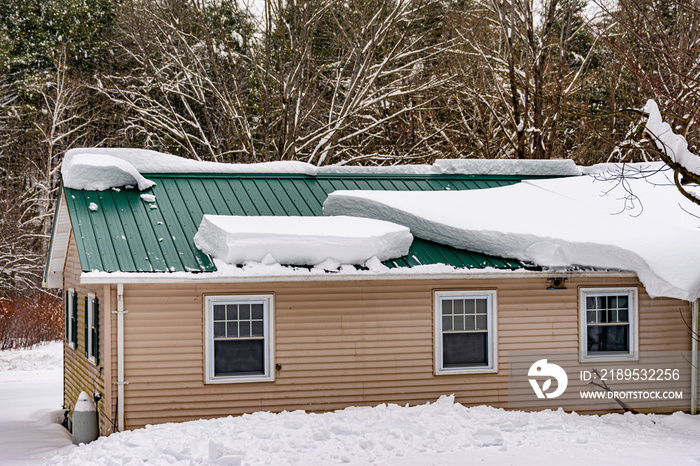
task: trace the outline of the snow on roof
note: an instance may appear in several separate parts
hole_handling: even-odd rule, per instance
[[[365,264],[371,260],[388,260],[406,255],[413,240],[408,228],[385,221],[363,218],[354,218],[345,216],[329,217],[231,216],[205,215],[194,238],[195,244],[199,249],[215,258],[230,264],[243,264],[249,261],[262,262],[266,265],[278,264],[305,265],[319,265],[327,269],[337,269],[343,264]]]
[[[481,190],[425,192],[338,191],[330,194],[324,205],[325,215],[349,215],[380,219],[408,226],[415,236],[455,247],[503,257],[511,257],[549,267],[585,266],[635,271],[651,296],[665,296],[688,300],[698,299],[700,295],[700,268],[697,263],[700,252],[700,207],[685,199],[676,189],[664,164],[617,165],[617,171],[609,171],[593,176],[527,181],[515,185]]]
[[[139,190],[149,189],[155,183],[143,177],[132,164],[120,158],[104,154],[98,157],[94,157],[87,153],[76,153],[69,156],[67,155],[62,167],[64,186],[74,189],[95,190],[100,191],[128,185],[138,186]]]
[[[445,160],[436,160],[432,166],[433,172],[443,174],[501,175],[538,176],[577,176],[582,174],[580,168],[571,160],[529,160],[507,159],[447,159]]]
[[[234,164],[192,160],[151,150],[124,148],[81,148],[68,151],[63,162],[62,171],[65,186],[73,189],[102,190],[130,185],[136,185],[142,190],[152,186],[153,182],[145,179],[141,174],[172,173],[207,173],[302,174],[312,176],[319,174],[388,174],[423,175],[440,174],[568,176],[581,174],[581,170],[570,160],[438,160],[432,165],[404,165],[369,167],[347,166],[330,166],[318,167],[303,162],[293,161],[268,162],[249,164]]]
[[[89,148],[73,149],[66,152],[62,170],[64,180],[71,170],[71,160],[75,157],[90,160],[97,161],[105,157],[111,157],[119,159],[132,166],[139,173],[295,173],[307,175],[316,175],[316,167],[307,163],[290,161],[278,162],[248,163],[228,163],[206,162],[179,157],[175,155],[143,149]]]

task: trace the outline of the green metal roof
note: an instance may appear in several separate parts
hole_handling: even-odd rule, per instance
[[[285,174],[146,174],[157,185],[143,193],[132,189],[98,191],[64,190],[83,271],[165,272],[170,271],[208,272],[217,270],[211,258],[197,249],[193,240],[204,214],[229,215],[320,216],[327,194],[337,190],[398,190],[421,191],[478,189],[509,185],[520,181],[522,177],[504,176],[372,174],[321,174],[314,176]],[[509,260],[456,249],[421,239],[416,237],[407,256],[383,263],[390,268],[442,263],[461,268],[479,268],[490,267],[506,269],[527,267],[517,260]],[[148,203],[139,196],[144,193],[155,194],[156,202]],[[89,209],[92,202],[98,207]]]

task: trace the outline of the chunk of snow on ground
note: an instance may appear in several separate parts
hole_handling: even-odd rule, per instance
[[[140,195],[140,196],[143,201],[148,203],[152,203],[156,201],[156,196],[150,193],[144,193]]]
[[[324,205],[324,213],[328,215],[349,215],[380,219],[408,226],[415,236],[459,248],[502,257],[511,257],[549,267],[585,266],[635,271],[651,296],[665,296],[688,300],[700,298],[700,268],[696,265],[700,252],[700,208],[683,197],[668,178],[670,171],[662,171],[663,164],[648,164],[640,166],[627,165],[616,174],[529,181],[510,186],[479,190],[426,192],[336,191],[329,196]]]
[[[194,240],[197,247],[205,253],[230,264],[242,264],[248,261],[264,262],[266,255],[272,255],[279,264],[304,265],[315,265],[330,259],[346,264],[363,264],[375,255],[382,261],[406,255],[413,239],[408,228],[387,222],[363,218],[339,217],[260,217],[204,215]]]
[[[670,125],[663,121],[657,104],[653,99],[649,99],[643,109],[649,116],[646,125],[646,131],[652,135],[657,148],[677,163],[693,173],[700,176],[700,157],[689,150],[687,140],[681,135],[675,134]]]
[[[96,203],[92,202],[90,202],[88,207],[90,211],[92,211],[94,212],[98,210],[98,205]]]
[[[581,170],[571,159],[559,160],[527,160],[505,159],[445,159],[435,161],[433,165],[434,172],[444,174],[502,175],[539,176],[574,176],[582,174]]]
[[[263,412],[235,417],[148,426],[143,429],[103,437],[89,444],[62,450],[51,459],[51,464],[202,464],[300,464],[319,465],[347,463],[358,465],[381,464],[410,466],[428,464],[457,465],[469,464],[588,465],[599,457],[612,464],[690,464],[700,456],[697,437],[700,433],[700,420],[680,412],[670,416],[618,414],[599,416],[584,416],[557,411],[529,413],[478,406],[469,408],[454,402],[454,396],[444,396],[435,402],[411,407],[385,403],[374,407],[356,407],[320,414],[297,411],[275,414]]]
[[[69,188],[79,190],[95,190],[99,191],[131,185],[137,185],[140,191],[152,187],[155,183],[143,177],[135,166],[122,158],[104,154],[83,153],[68,151],[61,169],[64,185]]]
[[[316,167],[306,163],[295,161],[267,162],[248,164],[238,164],[220,163],[187,159],[173,155],[150,150],[125,148],[80,148],[67,151],[66,161],[76,156],[88,154],[92,156],[111,157],[121,159],[134,167],[140,173],[281,173],[315,175]]]

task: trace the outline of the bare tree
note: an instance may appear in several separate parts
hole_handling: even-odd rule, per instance
[[[647,116],[639,107],[648,98],[653,98],[660,106],[663,119],[671,125],[671,130],[687,139],[689,151],[697,154],[700,149],[700,128],[697,122],[700,105],[700,9],[694,0],[618,0],[613,4],[596,0],[604,16],[604,27],[596,31],[610,53],[627,83],[627,89],[616,94],[620,102],[611,105],[610,116],[628,121],[626,130],[618,135],[615,147],[608,159],[618,161],[653,160],[661,159],[674,170],[676,184],[681,193],[697,204],[699,200],[684,187],[691,183],[700,183],[700,176],[680,164],[660,141],[659,136],[645,131]]]
[[[249,111],[249,67],[246,15],[233,0],[203,2],[192,0],[133,0],[121,13],[121,32],[114,44],[119,66],[114,72],[104,73],[94,88],[126,111],[123,130],[128,138],[138,141],[144,146],[169,150],[192,158],[220,161],[258,161]]]
[[[264,70],[266,99],[270,107],[263,113],[277,137],[269,138],[279,159],[301,158],[315,164],[384,161],[388,158],[397,159],[411,151],[410,147],[397,148],[397,140],[389,141],[385,134],[406,115],[429,107],[432,98],[427,96],[445,82],[445,78],[434,73],[425,66],[438,54],[438,48],[427,39],[430,32],[417,27],[436,3],[431,1],[421,2],[408,0],[335,2],[328,0],[305,2],[267,2],[267,12],[271,19],[267,24],[266,43],[258,64],[270,63],[270,67]],[[277,50],[274,64],[271,51],[276,44]]]
[[[595,42],[583,40],[588,36],[587,24],[580,15],[582,5],[576,0],[549,0],[539,3],[529,0],[480,0],[475,7],[464,12],[462,20],[455,28],[459,46],[453,50],[455,74],[461,78],[460,96],[465,102],[461,107],[473,109],[469,131],[479,130],[478,117],[488,116],[489,126],[481,129],[481,138],[495,138],[495,147],[490,143],[483,143],[489,155],[523,158],[544,158],[567,155],[562,136],[568,131],[578,130],[572,120],[588,112],[583,94],[589,84],[591,75],[590,64],[596,53]]]

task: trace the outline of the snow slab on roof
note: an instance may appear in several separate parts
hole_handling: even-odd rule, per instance
[[[298,161],[285,161],[244,164],[220,163],[187,159],[173,155],[149,150],[125,148],[81,148],[67,151],[61,170],[65,186],[72,189],[101,190],[131,185],[136,185],[143,191],[154,184],[140,174],[186,173],[299,174],[314,176],[321,174],[373,174],[418,175],[451,174],[480,175],[561,176],[581,175],[581,170],[570,160],[438,160],[432,165],[404,165],[371,167],[355,166],[332,166],[318,167]]]
[[[336,268],[343,264],[364,264],[374,257],[384,261],[406,255],[413,240],[408,228],[385,221],[344,216],[330,217],[230,216],[205,215],[194,238],[196,246],[206,254],[230,264],[243,264],[249,261],[295,265],[314,265],[332,262]]]
[[[118,157],[103,154],[97,157],[87,153],[76,153],[65,157],[62,167],[64,185],[69,188],[101,191],[116,187],[129,186],[138,186],[139,190],[144,190],[152,187],[155,183],[143,177],[132,164]]]
[[[385,220],[407,226],[415,236],[455,247],[503,257],[512,257],[547,267],[586,266],[635,271],[651,296],[667,296],[690,301],[700,298],[700,207],[685,199],[676,189],[671,179],[672,173],[663,163],[626,165],[591,176],[526,181],[510,186],[479,190],[425,192],[339,191],[330,194],[324,205],[324,214],[358,216]]]
[[[528,160],[494,159],[447,159],[435,161],[432,167],[434,173],[445,174],[501,175],[538,176],[577,176],[582,174],[581,169],[571,160]]]
[[[78,154],[88,154],[94,157],[106,155],[119,158],[133,165],[138,172],[143,173],[272,173],[283,173],[316,175],[316,167],[307,163],[295,161],[285,161],[244,164],[221,163],[188,159],[173,155],[150,150],[125,148],[81,148],[67,151],[65,160],[70,160],[70,158]]]

